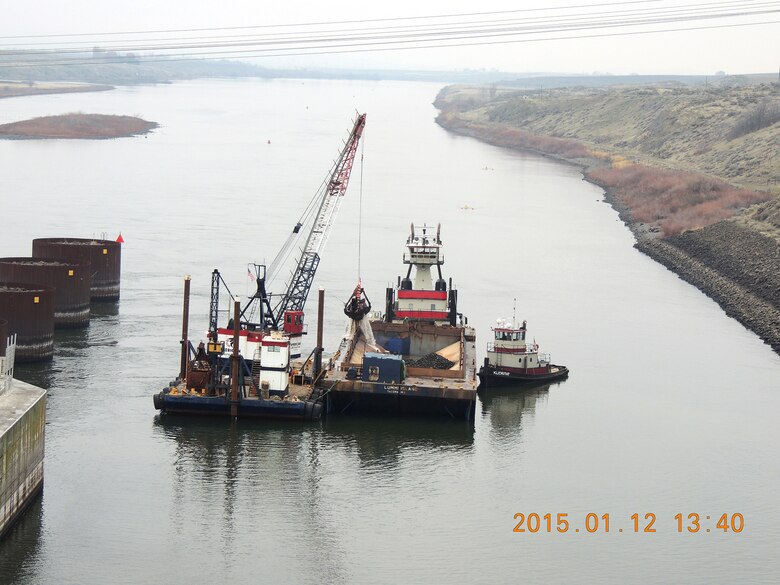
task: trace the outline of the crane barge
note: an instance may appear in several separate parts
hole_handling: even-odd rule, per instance
[[[184,308],[179,376],[154,397],[154,407],[164,413],[202,414],[303,419],[320,419],[322,405],[312,397],[311,387],[304,375],[292,380],[292,359],[301,356],[301,338],[306,332],[304,309],[326,242],[346,193],[358,146],[365,125],[366,114],[358,114],[349,135],[326,180],[295,226],[271,265],[253,264],[249,271],[255,281],[256,289],[243,306],[232,293],[217,269],[212,271],[208,339],[195,348],[188,338],[189,277],[185,279]],[[268,284],[278,272],[295,244],[304,234],[306,239],[284,293],[277,295],[268,292]],[[232,303],[230,319],[220,327],[220,299],[226,292]]]

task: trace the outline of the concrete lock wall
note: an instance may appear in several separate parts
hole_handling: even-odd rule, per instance
[[[39,388],[15,380],[10,390],[0,396],[0,538],[8,530],[19,516],[40,492],[43,484],[44,434],[45,430],[46,392]]]

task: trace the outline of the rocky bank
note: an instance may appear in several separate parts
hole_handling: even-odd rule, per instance
[[[700,230],[687,232],[667,239],[644,239],[637,242],[638,249],[664,265],[685,280],[703,291],[720,305],[726,313],[753,331],[780,354],[780,246],[776,241],[734,221],[723,221]]]

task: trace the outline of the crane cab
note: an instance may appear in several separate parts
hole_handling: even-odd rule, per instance
[[[307,332],[307,328],[304,322],[304,312],[299,310],[286,310],[283,314],[283,319],[282,330],[289,339],[290,347],[290,353],[291,357],[300,357],[301,353],[302,338]]]
[[[301,335],[306,333],[305,329],[306,329],[304,322],[304,311],[289,310],[284,312],[283,327],[284,333],[288,335],[295,334]]]

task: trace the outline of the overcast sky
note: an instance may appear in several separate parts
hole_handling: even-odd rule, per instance
[[[780,2],[735,2],[698,0],[622,2],[587,0],[485,0],[481,2],[406,0],[383,3],[349,0],[266,2],[254,0],[125,0],[28,0],[24,2],[3,2],[0,32],[2,49],[31,41],[6,38],[12,36],[230,27],[346,21],[518,10],[527,11],[430,21],[400,20],[348,25],[330,25],[330,29],[348,27],[357,31],[372,27],[458,23],[491,20],[539,22],[530,19],[611,18],[618,11],[651,11],[687,8],[705,13],[718,9],[758,9],[779,11],[758,16],[715,19],[551,33],[529,36],[493,37],[502,44],[339,54],[257,58],[253,61],[268,66],[323,66],[357,68],[472,69],[496,69],[515,72],[611,73],[616,74],[640,73],[709,74],[722,70],[728,73],[777,72],[780,58]],[[650,34],[622,35],[628,31],[708,27],[760,22],[764,24]],[[530,38],[614,34],[621,36],[526,42],[503,42]],[[219,31],[208,34],[223,35],[254,31]],[[304,27],[289,27],[283,31],[312,31]],[[92,42],[94,37],[72,39]]]

